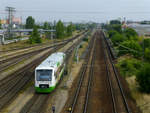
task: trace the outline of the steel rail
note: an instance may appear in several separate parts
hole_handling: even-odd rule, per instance
[[[91,86],[93,74],[94,74],[93,70],[94,66],[93,68],[95,57],[95,50],[93,50],[92,60],[91,61],[91,65],[89,77],[87,91],[84,105],[83,113],[87,113],[87,110],[89,97]],[[93,44],[95,48],[95,46],[97,45]]]
[[[131,111],[128,104],[123,90],[120,80],[118,76],[118,74],[113,62],[112,58],[110,54],[111,54],[110,47],[109,49],[108,43],[105,36],[103,35],[104,40],[107,46],[106,46],[108,54],[111,64],[113,68],[114,73],[117,80],[117,81],[121,94],[123,100],[127,113],[131,113]]]
[[[105,50],[104,44],[104,40],[102,43],[102,45],[104,57],[105,66],[107,74],[107,78],[109,85],[109,87],[111,94],[113,106],[113,112],[116,113],[117,113],[116,105],[115,100],[115,98],[113,90],[112,83],[110,77],[110,70],[107,68],[110,66],[108,66],[106,54],[104,50]]]
[[[32,99],[31,97],[31,99],[23,108],[20,113],[34,112],[32,111],[36,112],[34,111],[39,112],[43,112],[41,111],[45,108],[44,104],[48,98],[49,98],[50,95],[45,95],[42,100],[39,101],[42,103],[44,103],[40,105],[42,106],[36,107],[36,109],[32,109],[34,108],[34,103],[37,103],[37,99],[41,97],[42,96],[44,95],[35,94],[33,97]],[[65,51],[66,55],[65,63],[66,62],[68,61],[70,56],[71,56],[71,54],[75,48],[75,46],[76,46],[80,43],[83,38],[83,37],[80,39]]]
[[[75,109],[75,105],[76,105],[79,94],[81,88],[85,73],[87,69],[87,65],[90,58],[90,54],[92,50],[92,44],[94,40],[95,39],[92,39],[89,45],[89,49],[86,60],[85,59],[84,63],[81,68],[80,77],[78,84],[78,86],[75,93],[73,100],[73,103],[72,104],[70,113],[73,113]]]

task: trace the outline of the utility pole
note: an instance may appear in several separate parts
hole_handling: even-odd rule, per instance
[[[50,32],[51,36],[50,36],[52,41],[53,47],[54,49],[54,41],[53,32],[52,31]],[[52,23],[51,30],[53,29],[53,25]]]
[[[51,35],[51,39],[54,47],[55,44],[54,35],[53,31],[54,32],[56,28],[56,22],[55,20],[53,24],[52,22],[51,29],[51,33],[50,31]]]
[[[53,40],[53,31],[51,31],[51,40]],[[52,28],[52,30],[53,30],[53,29]]]
[[[6,11],[8,12],[8,33],[9,39],[12,35],[11,30],[12,30],[12,26],[14,25],[12,25],[13,13],[15,12],[15,8],[11,7],[6,7]]]

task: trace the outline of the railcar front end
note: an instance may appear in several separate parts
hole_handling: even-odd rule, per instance
[[[54,75],[54,73],[53,69],[36,69],[35,72],[35,76],[36,74],[35,79],[35,88],[36,92],[41,93],[49,93],[55,89],[55,79],[53,75]]]

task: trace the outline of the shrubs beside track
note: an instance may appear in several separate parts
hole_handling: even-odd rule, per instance
[[[116,19],[116,21],[111,21],[110,24],[104,25],[103,27],[106,31],[106,36],[112,41],[113,45],[113,46],[117,52],[117,56],[120,57],[121,57],[116,65],[120,70],[122,76],[127,77],[132,76],[136,76],[136,81],[138,82],[140,91],[148,93],[150,93],[150,39],[146,39],[143,37],[138,36],[137,32],[134,29],[126,27],[121,27],[123,26],[120,21],[119,23]],[[122,58],[123,56],[123,60]]]
[[[148,93],[150,93],[150,65],[148,64],[146,64],[143,66],[142,67],[138,73],[137,74],[136,78],[140,86],[140,91]]]
[[[124,58],[120,60],[119,60],[117,64],[116,65],[120,70],[121,75],[125,77],[129,76],[128,77],[135,75],[137,75],[137,74],[142,67],[143,66],[142,61],[138,60],[134,58]]]

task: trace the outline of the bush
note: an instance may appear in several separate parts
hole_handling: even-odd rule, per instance
[[[126,28],[124,31],[124,33],[129,40],[130,38],[131,37],[137,39],[136,37],[139,35],[137,33],[134,29],[130,28]]]
[[[143,66],[142,65],[141,61],[134,59],[122,59],[124,60],[120,60],[117,65],[117,66],[120,70],[121,75],[126,76],[132,76],[137,74],[139,69]]]
[[[135,36],[131,36],[127,39],[130,40],[138,41],[139,39],[139,37],[137,36],[133,37]]]
[[[122,23],[118,20],[112,20],[111,19],[110,24],[120,24]]]
[[[88,42],[88,38],[83,38],[83,42],[84,41]]]
[[[118,31],[116,32],[122,33],[122,29],[120,24],[115,24],[111,26],[113,30]]]
[[[119,48],[119,52],[118,55],[120,56],[121,55],[128,54],[128,53],[134,56],[135,57],[140,57],[142,54],[142,49],[139,43],[136,41],[130,40],[132,41],[125,41],[120,44],[122,46],[119,46],[118,50]]]
[[[40,37],[40,35],[36,26],[35,26],[29,39],[29,43],[31,44],[36,43],[42,43],[42,41]]]
[[[83,48],[83,45],[80,45],[79,48]]]
[[[150,39],[144,39],[144,48],[150,48]],[[143,44],[142,45],[143,47]]]
[[[116,35],[113,35],[111,39],[114,44],[116,45],[116,43],[119,43],[124,41],[125,39],[126,38],[122,35],[118,33],[114,34]]]
[[[29,41],[28,39],[29,44],[33,44],[34,42],[33,38],[31,37],[29,37]]]
[[[142,92],[150,93],[150,64],[145,64],[140,70],[136,77],[137,82],[139,83],[139,87]]]
[[[144,57],[146,60],[150,62],[150,48],[146,48],[145,50]]]
[[[36,37],[35,39],[35,43],[42,43],[42,41],[40,37]]]
[[[117,31],[113,30],[109,30],[111,31],[108,31],[109,37],[110,38],[116,34],[117,34]]]

